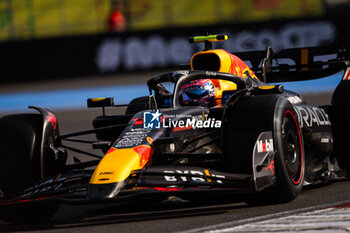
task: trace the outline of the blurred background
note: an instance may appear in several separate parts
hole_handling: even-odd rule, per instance
[[[200,45],[189,44],[187,38],[194,35],[225,33],[230,36],[230,41],[215,45],[234,53],[243,51],[264,50],[268,44],[276,51],[287,48],[329,45],[344,46],[350,44],[350,0],[192,0],[15,0],[0,0],[0,112],[12,111],[23,108],[30,103],[59,109],[84,107],[86,97],[97,96],[114,96],[125,104],[130,99],[147,93],[144,82],[152,76],[164,71],[177,69],[179,64],[188,62],[193,53],[203,48]],[[335,87],[337,82],[325,81],[319,89],[313,87],[314,91],[325,92]],[[306,84],[298,84],[290,87],[304,90],[309,88]]]
[[[132,31],[158,29],[167,29],[177,27],[186,27],[255,22],[262,21],[311,17],[317,17],[331,14],[334,10],[348,13],[349,8],[345,9],[342,7],[349,5],[349,1],[345,0],[218,0],[191,0],[114,0],[0,0],[0,40],[5,41],[36,39],[52,37],[63,37],[78,35],[90,35],[107,33],[109,31]],[[118,28],[111,26],[111,24],[126,24]],[[118,20],[117,11],[121,15]]]
[[[115,24],[122,23],[126,24],[115,31],[131,31],[155,29],[165,29],[173,27],[181,27],[196,26],[243,22],[262,21],[284,18],[297,18],[311,16],[320,16],[325,14],[327,3],[322,0],[225,0],[218,1],[214,0],[189,1],[185,0],[102,0],[0,0],[0,7],[0,37],[2,41],[15,40],[38,39],[50,37],[57,37],[79,35],[99,34],[115,30],[109,26],[110,18],[114,11],[118,11],[124,16],[124,21],[116,19]]]

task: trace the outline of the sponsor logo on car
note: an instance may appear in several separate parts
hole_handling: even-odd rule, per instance
[[[295,104],[300,103],[303,101],[299,98],[301,97],[295,96],[291,96],[287,98],[290,103]]]
[[[344,75],[343,80],[350,80],[350,68],[348,68]]]
[[[303,128],[304,126],[309,127],[316,126],[314,125],[320,126],[324,126],[331,125],[331,123],[329,120],[328,116],[324,110],[320,108],[315,107],[299,106],[295,106],[296,111],[298,116],[300,120],[300,127]]]
[[[257,149],[258,153],[267,152],[273,151],[274,150],[273,145],[273,139],[267,139],[263,140],[258,140],[257,143]]]
[[[104,172],[100,172],[99,175],[113,175],[114,173],[114,171],[108,171]]]
[[[19,197],[25,197],[39,193],[41,193],[49,191],[58,191],[64,184],[64,183],[73,181],[81,179],[81,177],[75,174],[76,175],[71,175],[70,177],[64,176],[61,175],[63,174],[58,174],[56,178],[52,178],[44,180],[41,182],[24,190],[23,194]]]
[[[53,116],[53,114],[49,112],[48,116],[46,116],[46,117],[49,123],[50,122],[52,124],[53,130],[55,130],[57,126],[57,120],[55,116],[54,114]]]
[[[206,71],[206,76],[215,76],[218,74],[216,72],[208,71]]]
[[[215,182],[221,184],[223,183],[223,181],[219,179],[223,179],[227,178],[223,175],[215,174],[210,173],[209,170],[205,169],[204,171],[192,170],[165,170],[164,173],[168,174],[164,176],[165,181],[170,182],[174,182],[181,181],[186,182],[190,180],[196,182],[214,182],[209,178],[215,178]]]
[[[275,161],[271,161],[269,165],[265,167],[265,170],[270,170],[274,176],[275,171],[274,162]]]

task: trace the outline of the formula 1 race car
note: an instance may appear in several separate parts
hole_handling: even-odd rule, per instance
[[[256,194],[260,201],[288,202],[296,198],[304,185],[321,183],[349,175],[350,165],[347,143],[350,132],[350,104],[350,71],[347,50],[329,47],[290,49],[273,55],[272,50],[241,53],[234,55],[224,50],[211,48],[212,42],[227,40],[227,35],[214,36],[202,36],[190,38],[190,43],[205,42],[205,50],[194,54],[189,65],[182,65],[183,70],[167,73],[151,78],[147,83],[150,95],[132,100],[129,105],[115,105],[112,98],[92,98],[87,101],[88,107],[103,107],[103,114],[93,120],[93,129],[61,135],[55,115],[47,109],[32,106],[39,114],[32,113],[9,115],[0,119],[0,219],[11,222],[48,220],[54,215],[60,203],[77,204],[121,202],[141,196],[153,195],[182,197],[224,193],[243,193]],[[343,78],[333,94],[331,106],[312,106],[307,104],[299,94],[285,90],[282,84],[266,84],[322,78],[339,72]],[[74,164],[66,164],[67,150],[92,156],[93,160],[82,162],[76,159]],[[103,152],[103,156],[66,145],[66,141],[92,144],[93,148]],[[124,115],[105,115],[104,107],[127,107]],[[95,133],[97,140],[82,140],[79,136]]]

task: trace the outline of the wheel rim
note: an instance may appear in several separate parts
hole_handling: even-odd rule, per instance
[[[285,165],[289,176],[291,181],[296,185],[300,183],[303,175],[303,153],[301,145],[301,141],[300,132],[294,116],[290,111],[287,111],[283,119],[282,129],[283,145]]]

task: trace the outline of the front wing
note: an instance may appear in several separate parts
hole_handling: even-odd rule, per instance
[[[159,166],[157,167],[151,167],[140,170],[134,171],[126,181],[116,196],[112,197],[106,197],[92,198],[89,194],[89,183],[93,170],[84,170],[68,172],[60,174],[55,177],[50,177],[45,179],[26,189],[20,194],[4,197],[0,202],[0,206],[14,205],[37,202],[59,202],[67,204],[82,204],[127,201],[140,196],[153,195],[163,195],[167,196],[174,195],[182,195],[198,193],[226,192],[239,193],[251,193],[255,192],[253,175],[225,173],[197,167],[171,166]]]
[[[239,174],[223,172],[199,167],[181,165],[173,166],[152,166],[133,171],[125,181],[117,183],[111,183],[103,185],[97,185],[89,183],[95,170],[78,169],[61,173],[44,179],[29,187],[19,194],[7,196],[0,192],[0,206],[16,205],[30,202],[53,201],[69,204],[100,203],[107,202],[116,202],[128,200],[132,200],[140,195],[183,195],[197,193],[227,192],[242,193],[255,193],[273,185],[276,180],[273,163],[276,151],[274,151],[272,146],[268,146],[272,136],[272,132],[263,132],[259,136],[253,151],[252,170],[252,174]],[[209,154],[202,154],[205,156]]]

